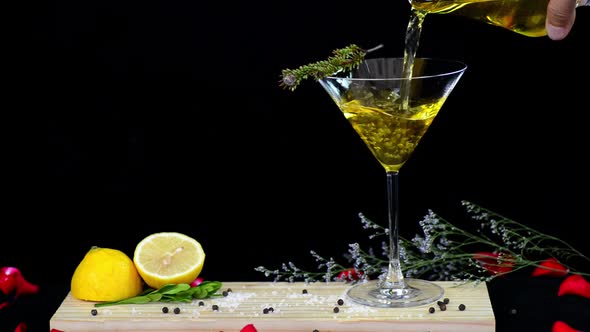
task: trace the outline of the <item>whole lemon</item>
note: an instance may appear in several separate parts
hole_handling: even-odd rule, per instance
[[[92,247],[86,254],[75,270],[71,280],[71,295],[77,299],[89,301],[116,301],[135,296],[141,293],[143,289],[143,282],[132,260],[126,254],[119,250],[107,248]]]

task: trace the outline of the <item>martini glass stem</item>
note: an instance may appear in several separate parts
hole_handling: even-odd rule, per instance
[[[398,220],[399,214],[398,180],[399,172],[395,171],[386,171],[387,181],[387,193],[388,215],[389,237],[389,261],[387,274],[380,285],[381,289],[401,289],[405,288],[405,284],[400,261],[399,238]]]

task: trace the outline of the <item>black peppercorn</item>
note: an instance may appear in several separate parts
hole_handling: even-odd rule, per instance
[[[447,307],[446,308],[446,304],[442,303],[444,304],[441,304],[439,307],[441,311],[446,311]]]
[[[203,301],[199,301],[198,304],[200,306],[204,306],[204,302]]]
[[[449,304],[450,301],[449,298],[444,298],[443,303],[445,304]]]
[[[180,308],[176,307],[174,310],[175,315],[176,314],[179,314],[180,312]]]
[[[274,308],[272,307],[270,307],[268,308],[269,312],[274,312]]]
[[[233,289],[229,288],[228,287],[227,292],[232,292],[232,290]]]
[[[440,306],[445,303],[442,301],[437,301],[437,305]]]
[[[226,297],[228,296],[228,291],[223,291],[222,294],[225,298]]]
[[[319,330],[315,329],[314,328],[313,332],[319,332]]]
[[[458,308],[460,311],[464,311],[466,308],[467,307],[463,304],[460,304],[458,307]]]
[[[308,290],[307,289],[303,289],[302,292],[303,294],[307,294],[308,292]]]
[[[92,315],[95,316],[96,316],[98,312],[97,311],[96,309],[92,309],[91,312]]]
[[[345,302],[341,299],[338,299],[337,304],[339,305],[343,305],[344,303]]]
[[[431,312],[431,314],[435,312],[435,308],[434,307],[430,307],[428,310],[430,314]]]
[[[264,308],[263,310],[263,314],[268,314],[269,310],[268,308]]]
[[[338,313],[339,312],[339,308],[338,307],[334,307],[333,310],[334,313]]]
[[[168,307],[162,307],[162,312],[164,313],[168,313],[169,311]]]
[[[217,311],[219,310],[219,306],[217,305],[212,305],[212,310]]]

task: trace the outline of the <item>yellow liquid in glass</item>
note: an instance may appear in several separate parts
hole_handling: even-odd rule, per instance
[[[401,103],[390,105],[385,108],[378,108],[363,106],[358,101],[353,100],[341,105],[340,108],[346,118],[365,143],[375,157],[387,172],[397,172],[408,159],[427,130],[444,102],[442,99],[434,102],[413,106],[406,110]]]
[[[450,13],[482,21],[497,26],[502,27],[523,35],[533,37],[545,36],[547,33],[545,27],[546,14],[548,2],[547,0],[431,0],[412,0],[411,4],[414,9],[430,13],[436,13],[441,14]]]

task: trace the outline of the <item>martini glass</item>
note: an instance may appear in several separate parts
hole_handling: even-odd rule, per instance
[[[319,82],[332,99],[375,157],[385,170],[387,182],[387,190],[389,237],[389,262],[387,271],[377,280],[366,280],[353,285],[346,293],[354,302],[373,307],[410,307],[435,302],[443,296],[445,290],[435,283],[425,280],[404,277],[400,262],[398,219],[398,174],[431,124],[467,67],[464,63],[458,61],[427,58],[415,58],[412,65],[404,64],[404,58],[378,58],[366,60],[354,71],[320,79]]]

